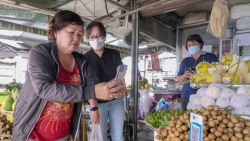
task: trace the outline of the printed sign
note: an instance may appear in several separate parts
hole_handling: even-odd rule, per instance
[[[190,133],[189,137],[190,137],[189,141],[203,141],[203,116],[192,113],[190,115]]]
[[[160,68],[158,55],[156,54],[152,54],[151,56],[152,66],[152,70],[159,70]]]

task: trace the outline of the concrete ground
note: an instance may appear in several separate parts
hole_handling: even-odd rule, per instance
[[[139,132],[137,135],[137,141],[154,141],[154,131],[150,130],[146,130]]]

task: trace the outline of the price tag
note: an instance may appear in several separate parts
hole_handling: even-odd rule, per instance
[[[197,114],[191,113],[190,114],[190,133],[189,137],[190,137],[189,141],[203,141],[203,116]]]

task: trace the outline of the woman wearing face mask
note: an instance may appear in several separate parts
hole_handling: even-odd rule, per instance
[[[79,124],[81,115],[82,101],[95,98],[109,100],[112,92],[117,97],[119,92],[124,90],[124,88],[120,86],[116,86],[117,82],[100,83],[94,74],[84,55],[75,52],[78,48],[82,39],[84,23],[79,15],[71,11],[64,10],[57,13],[49,23],[48,35],[49,43],[45,43],[34,46],[29,52],[28,67],[26,74],[26,80],[18,97],[14,113],[14,126],[12,136],[14,141],[66,141],[70,135],[73,140],[77,140],[77,135],[79,132]]]
[[[199,35],[195,34],[188,36],[186,43],[186,50],[188,50],[191,55],[191,56],[186,58],[181,62],[177,76],[177,82],[181,83],[190,78],[193,74],[193,72],[192,72],[199,63],[203,61],[206,61],[210,63],[215,62],[219,62],[218,58],[215,54],[207,52],[202,51],[202,50],[204,43],[202,39]],[[182,108],[186,110],[187,103],[189,102],[189,96],[196,93],[197,89],[194,89],[190,87],[190,84],[184,84],[182,88],[181,97]]]
[[[92,22],[87,25],[86,30],[86,38],[88,38],[91,48],[85,55],[93,69],[95,73],[101,82],[107,82],[111,80],[115,77],[117,68],[122,63],[120,55],[118,51],[113,49],[109,49],[104,47],[105,43],[106,33],[105,28],[103,24],[99,22]],[[104,141],[108,140],[107,139],[107,124],[109,120],[110,125],[112,141],[124,141],[123,135],[124,113],[124,104],[123,97],[118,98],[114,96],[112,100],[90,100],[91,109],[92,113],[92,122],[95,124],[100,124],[103,136]]]

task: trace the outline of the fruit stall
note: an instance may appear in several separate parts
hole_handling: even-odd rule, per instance
[[[15,106],[16,101],[20,90],[21,90],[21,83],[17,83],[15,79],[10,84],[6,84],[5,87],[4,91],[1,91],[0,94],[0,104],[1,102],[0,110],[1,108],[0,115],[0,140],[10,139],[11,137],[13,125],[12,126],[13,120],[13,113]]]
[[[250,97],[250,84],[249,79],[250,67],[249,60],[244,60],[240,57],[230,53],[222,57],[221,61],[217,63],[202,62],[198,64],[192,77],[184,83],[190,83],[191,87],[198,89],[196,94],[191,95],[187,107],[188,111],[184,111],[178,108],[170,109],[169,108],[157,110],[152,113],[146,113],[144,119],[148,128],[154,131],[154,138],[158,141],[170,140],[183,141],[188,141],[190,138],[197,139],[197,134],[193,134],[190,127],[191,113],[202,115],[203,119],[203,124],[202,137],[204,141],[218,140],[224,141],[228,140],[241,141],[246,141],[250,140],[249,136],[250,128],[250,105],[249,101]]]
[[[225,1],[216,0],[213,5],[213,8],[208,22],[205,17],[203,22],[186,25],[180,25],[177,29],[178,37],[177,52],[177,60],[179,63],[185,58],[184,53],[185,48],[183,48],[186,39],[184,39],[187,35],[200,33],[205,39],[209,46],[211,45],[210,51],[218,56],[220,62],[213,62],[211,63],[204,61],[198,64],[194,70],[192,77],[183,83],[189,83],[192,88],[197,89],[197,93],[190,96],[189,102],[187,107],[188,111],[183,111],[179,106],[170,107],[171,103],[167,103],[168,106],[164,107],[164,102],[157,101],[156,107],[155,111],[151,111],[144,114],[143,118],[147,129],[154,131],[154,141],[168,141],[172,140],[179,141],[198,140],[198,132],[203,134],[201,140],[208,141],[224,141],[228,140],[239,141],[246,141],[250,140],[249,136],[250,130],[250,105],[249,101],[250,97],[250,53],[249,51],[250,43],[249,39],[250,35],[250,24],[245,22],[250,16],[250,4],[229,5],[225,4]],[[198,131],[190,127],[191,123],[191,114],[201,115],[203,118],[203,131]],[[166,97],[169,93],[164,91],[151,89],[151,92],[164,98],[166,103]],[[170,91],[172,95],[181,93]],[[220,13],[219,18],[214,15]]]
[[[185,15],[181,17],[178,26],[172,30],[176,31],[176,52],[171,52],[176,55],[176,70],[183,59],[189,55],[185,48],[185,43],[188,36],[192,34],[200,34],[205,42],[204,51],[210,52],[216,54],[220,61],[211,63],[203,61],[194,68],[192,77],[183,83],[189,83],[191,87],[197,89],[196,93],[190,96],[186,111],[182,110],[180,99],[182,84],[175,81],[176,75],[170,78],[166,78],[166,83],[159,84],[153,75],[153,71],[160,70],[159,61],[157,64],[157,57],[154,53],[154,63],[152,67],[152,81],[145,78],[137,81],[138,74],[134,72],[138,72],[138,45],[134,45],[138,42],[138,37],[135,37],[138,32],[138,22],[139,16],[138,12],[134,15],[133,24],[133,29],[132,34],[135,34],[132,45],[131,52],[133,60],[132,64],[133,68],[131,79],[132,83],[127,86],[127,91],[125,101],[124,99],[126,120],[124,126],[124,135],[126,139],[131,140],[131,136],[136,137],[138,129],[152,132],[155,141],[179,141],[198,140],[200,138],[205,141],[225,141],[229,140],[236,141],[250,141],[250,64],[250,4],[228,5],[234,0],[214,0],[211,13],[205,12],[196,12]],[[12,114],[14,109],[18,94],[21,88],[21,84],[14,81],[5,86],[5,90],[0,93],[1,112],[0,113],[0,140],[11,138],[11,133],[13,118]],[[81,127],[84,132],[83,138],[87,138],[87,133],[90,119],[89,106],[84,105],[82,125]],[[203,126],[199,129],[192,126],[193,114],[202,116],[202,122]],[[144,136],[149,139],[149,135],[138,134],[138,136]],[[110,129],[108,128],[108,135],[110,138]],[[199,137],[200,133],[203,137]]]

